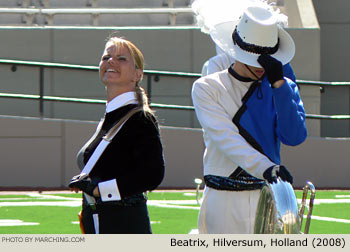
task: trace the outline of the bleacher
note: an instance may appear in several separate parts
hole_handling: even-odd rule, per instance
[[[95,124],[104,112],[105,89],[98,79],[97,66],[107,37],[116,32],[134,42],[144,53],[148,72],[142,83],[154,104],[179,105],[183,107],[192,107],[190,94],[192,83],[199,76],[164,75],[156,70],[165,72],[200,73],[203,63],[215,54],[215,47],[208,35],[202,33],[196,25],[189,8],[190,0],[49,0],[0,0],[0,35],[2,42],[0,49],[0,73],[2,80],[0,91],[1,139],[3,148],[2,155],[4,175],[0,181],[2,185],[18,186],[22,185],[35,186],[65,186],[72,176],[76,174],[75,156],[85,139],[95,128]],[[345,169],[348,164],[347,154],[349,147],[349,138],[337,138],[329,139],[323,137],[349,137],[349,84],[332,82],[320,84],[304,82],[300,84],[302,97],[308,117],[307,124],[310,137],[305,144],[294,148],[281,148],[284,165],[292,167],[296,186],[305,184],[305,178],[312,180],[316,186],[330,187],[335,186],[343,187],[348,186]],[[161,125],[167,166],[167,174],[163,186],[170,187],[193,187],[193,177],[201,175],[203,145],[200,127],[193,110],[155,107]],[[296,42],[296,55],[291,63],[299,80],[321,81],[321,42],[326,36],[321,34],[311,0],[278,0],[276,5],[289,16],[289,32]],[[53,67],[60,64],[80,66],[92,66],[93,70]],[[19,181],[18,174],[29,172],[43,175],[29,181],[25,175]],[[99,104],[71,102],[75,99],[99,100]],[[336,114],[348,116],[330,119],[326,116]],[[59,178],[53,183],[46,178]],[[326,121],[316,116],[325,115]],[[328,70],[323,66],[322,75]],[[347,55],[347,51],[343,50],[341,55]],[[330,180],[335,173],[338,178]],[[345,71],[338,67],[337,72]]]
[[[46,25],[61,25],[86,26],[90,25],[97,26],[153,26],[176,25],[193,25],[193,16],[191,8],[189,7],[190,1],[182,0],[154,0],[150,1],[134,0],[123,1],[103,0],[23,0],[12,1],[2,0],[0,3],[0,25],[37,25],[41,26]]]
[[[196,26],[190,5],[192,0],[155,0],[149,1],[135,0],[0,0],[0,33],[6,46],[1,49],[0,58],[69,64],[97,65],[105,38],[115,32],[135,42],[146,55],[146,69],[167,71],[199,73],[202,65],[207,59],[215,54],[214,46],[209,36],[200,32]],[[320,31],[310,0],[277,0],[276,4],[280,10],[289,16],[289,33],[296,39],[297,53],[291,64],[299,80],[320,80]],[[104,99],[104,90],[96,84],[99,78],[93,73],[75,72],[59,69],[43,70],[45,82],[43,88],[46,95],[70,97],[84,99]],[[150,75],[142,82],[151,97],[153,103],[192,106],[190,95],[191,85],[195,78],[180,78],[156,75]],[[5,66],[1,66],[0,71],[7,80],[2,87],[2,92],[22,93],[23,90],[36,90],[38,86],[36,69],[18,66],[18,71],[8,72]],[[327,108],[332,107],[328,99],[320,99],[331,94],[330,90],[336,89],[335,85],[323,87],[327,92],[320,93],[318,86],[302,85],[301,91],[307,114],[322,115],[322,108],[329,115]],[[309,134],[313,136],[346,136],[350,134],[348,120],[336,121],[312,119],[308,120]],[[46,111],[39,114],[45,117],[85,120],[97,120],[93,113],[81,112],[81,105],[63,105],[48,103]],[[159,114],[163,125],[187,127],[200,127],[192,111],[176,111],[168,109],[160,109]],[[10,109],[0,108],[0,114],[10,114],[26,116],[39,116],[29,105],[23,110],[15,103]],[[312,68],[303,66],[306,59]],[[17,84],[26,81],[26,88]],[[8,102],[2,98],[0,104]],[[344,110],[341,114],[346,115],[348,111]],[[333,123],[338,125],[334,131]],[[75,90],[70,89],[74,84]],[[29,91],[30,95],[36,93]]]

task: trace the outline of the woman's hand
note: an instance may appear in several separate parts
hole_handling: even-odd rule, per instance
[[[100,197],[99,189],[97,185],[93,190],[92,194],[93,194],[94,197]],[[70,188],[70,191],[73,192],[77,193],[81,190],[78,188]]]
[[[100,197],[99,189],[98,186],[96,186],[93,191],[93,196],[96,197]]]
[[[78,193],[79,191],[79,189],[77,188],[70,188],[70,191],[73,192]]]
[[[70,183],[69,182],[69,187],[72,188],[73,191],[77,192],[80,190],[88,194],[89,195],[94,196],[94,193],[99,196],[98,184],[101,180],[97,177],[90,179],[88,175],[83,173],[73,177]]]

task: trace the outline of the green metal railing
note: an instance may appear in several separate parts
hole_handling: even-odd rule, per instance
[[[89,71],[98,71],[100,67],[96,66],[80,65],[43,62],[0,59],[0,64],[12,65],[11,70],[16,72],[17,66],[38,67],[39,69],[39,95],[0,93],[0,98],[28,99],[33,100],[39,100],[39,111],[41,118],[44,113],[44,101],[65,102],[99,104],[106,104],[105,100],[94,99],[74,98],[65,97],[47,96],[44,95],[44,72],[45,68],[52,68],[65,69]],[[147,89],[149,98],[151,99],[152,93],[152,76],[156,82],[160,80],[160,76],[167,76],[183,78],[198,78],[202,75],[198,73],[180,72],[166,71],[148,70],[144,70],[144,74],[147,78]],[[322,87],[327,86],[350,86],[350,82],[331,82],[319,81],[297,80],[297,85],[314,85]],[[350,120],[350,115],[324,115],[306,114],[306,118],[313,119],[347,120]],[[174,105],[164,104],[152,103],[149,105],[153,108],[173,109],[182,110],[194,110],[193,106]]]

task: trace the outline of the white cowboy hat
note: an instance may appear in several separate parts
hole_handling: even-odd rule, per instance
[[[211,37],[216,44],[223,50],[238,61],[251,66],[261,67],[257,60],[261,54],[268,54],[280,61],[283,65],[289,63],[295,54],[295,45],[293,40],[289,34],[278,24],[276,17],[272,12],[264,8],[258,7],[247,7],[239,21],[230,21],[217,24],[214,28],[209,31]]]

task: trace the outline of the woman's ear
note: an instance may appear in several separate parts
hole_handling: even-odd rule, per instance
[[[136,82],[139,82],[142,78],[143,74],[143,70],[140,69],[136,69]]]

